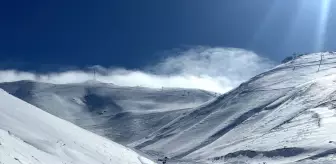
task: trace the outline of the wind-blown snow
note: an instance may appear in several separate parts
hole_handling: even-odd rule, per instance
[[[155,164],[146,158],[141,156],[130,149],[108,140],[104,138],[82,129],[70,123],[60,119],[14,97],[0,89],[0,163],[3,164],[63,164],[124,164]]]
[[[253,52],[242,49],[198,46],[179,50],[167,51],[162,55],[169,54],[168,57],[157,63],[151,63],[139,70],[129,70],[122,68],[105,68],[98,65],[90,67],[91,71],[79,69],[73,69],[66,71],[62,70],[45,74],[38,74],[31,72],[23,72],[19,70],[0,70],[0,82],[10,82],[24,80],[30,80],[58,84],[80,83],[89,80],[95,79],[107,83],[113,83],[120,86],[140,86],[152,88],[170,87],[171,88],[186,88],[201,89],[214,92],[224,93],[232,89],[237,86],[242,82],[272,67],[274,63],[264,58]],[[94,78],[93,69],[96,73]],[[48,70],[48,67],[41,70]]]

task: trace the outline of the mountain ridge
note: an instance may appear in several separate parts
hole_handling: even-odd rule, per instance
[[[328,92],[334,89],[332,84],[328,84],[332,88],[324,88],[321,84],[335,77],[333,75],[336,71],[336,55],[332,53],[318,53],[300,56],[291,62],[284,63],[268,71],[258,75],[252,78],[235,89],[221,96],[215,101],[200,109],[196,108],[193,112],[206,112],[196,114],[199,118],[194,118],[192,113],[187,115],[193,123],[185,127],[183,126],[188,124],[188,119],[184,118],[153,134],[149,139],[144,139],[132,145],[146,151],[156,150],[160,152],[177,158],[190,159],[212,159],[222,155],[215,154],[227,154],[241,151],[244,152],[259,152],[267,150],[272,151],[293,150],[291,149],[282,149],[285,147],[294,148],[304,148],[303,141],[299,141],[295,144],[278,143],[270,142],[271,138],[264,139],[270,144],[266,145],[258,138],[260,137],[283,133],[282,128],[288,131],[292,131],[296,132],[301,129],[285,127],[291,124],[304,129],[308,129],[306,133],[324,133],[318,129],[304,127],[305,125],[294,125],[301,121],[309,122],[305,126],[310,126],[314,127],[322,124],[323,120],[334,121],[334,119],[329,118],[329,114],[320,113],[324,108],[317,110],[316,107],[323,98],[323,95],[329,95],[334,92]],[[326,140],[324,145],[310,153],[317,153],[325,150],[324,146],[331,146]],[[307,101],[307,96],[312,96],[320,92],[324,91],[324,94],[318,94],[314,100]],[[240,161],[239,157],[228,156],[224,160],[229,161],[236,160]],[[245,160],[252,163],[258,161],[258,159],[249,159],[248,156]],[[277,162],[266,157],[260,161],[266,161]],[[295,120],[302,116],[308,117],[306,120]],[[299,155],[294,155],[286,160],[290,160],[292,157],[300,158]],[[302,156],[307,155],[309,151],[299,154]],[[288,139],[279,137],[279,141]],[[304,101],[305,105],[297,103]],[[320,60],[322,54],[323,56],[322,62]],[[251,144],[255,142],[259,144]]]

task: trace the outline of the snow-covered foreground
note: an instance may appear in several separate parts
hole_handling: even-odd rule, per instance
[[[155,163],[146,158],[125,147],[85,130],[45,112],[11,95],[0,89],[0,163],[3,164],[86,164],[153,164]]]

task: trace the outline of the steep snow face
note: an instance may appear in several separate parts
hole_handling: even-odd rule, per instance
[[[54,115],[71,122],[79,126],[96,133],[107,137],[119,143],[127,144],[145,137],[170,122],[177,117],[197,106],[215,98],[216,94],[200,90],[163,88],[161,89],[153,89],[138,87],[122,87],[104,83],[100,83],[96,81],[91,81],[84,83],[74,84],[58,85],[28,81],[21,81],[12,83],[4,83],[0,84],[0,88],[2,88],[13,95],[42,109]]]
[[[240,162],[245,163],[291,163],[295,162],[310,163],[314,160],[327,163],[335,159],[336,145],[336,129],[332,127],[336,126],[336,54],[330,53],[319,53],[301,56],[292,61],[282,64],[271,70],[259,75],[244,83],[234,90],[205,105],[198,107],[179,117],[147,137],[131,144],[133,146],[149,153],[165,154],[176,159],[192,159],[202,161],[208,161],[234,163]]]
[[[0,89],[0,163],[3,164],[51,164],[109,164],[153,164],[155,163],[146,158],[125,147],[92,133],[78,127],[70,123],[56,117],[17,98]]]

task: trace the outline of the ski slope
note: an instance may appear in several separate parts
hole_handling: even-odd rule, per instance
[[[84,83],[72,84],[52,84],[29,81],[19,81],[17,82],[0,84],[0,88],[2,88],[13,95],[56,116],[71,122],[81,127],[103,136],[107,137],[118,143],[127,144],[145,137],[149,134],[157,130],[180,115],[216,97],[214,93],[199,90],[170,88],[154,89],[139,87],[122,87],[111,84],[101,83],[97,81],[89,81]]]
[[[146,158],[125,147],[85,130],[45,112],[11,95],[0,89],[0,163],[3,164],[88,164],[153,164],[155,163]]]
[[[214,163],[264,163],[318,163],[333,163],[336,157],[336,129],[332,127],[336,126],[336,54],[332,53],[317,53],[301,56],[292,61],[279,65],[273,69],[259,75],[242,84],[237,88],[213,101],[194,109],[186,114],[182,115],[149,136],[131,144],[135,148],[154,154],[165,154],[175,159],[192,160]],[[323,54],[323,59],[319,69],[320,59]]]

